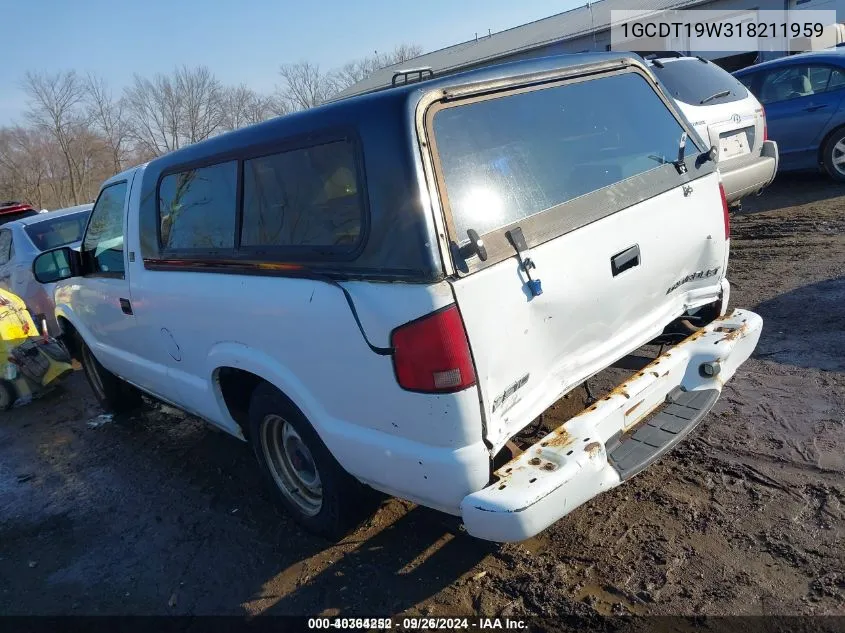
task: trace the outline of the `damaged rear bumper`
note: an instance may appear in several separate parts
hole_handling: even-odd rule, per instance
[[[465,497],[461,505],[463,521],[468,533],[482,539],[503,542],[524,540],[538,533],[588,500],[633,476],[655,461],[694,429],[716,402],[724,384],[753,352],[762,330],[762,317],[748,311],[736,310],[716,320],[670,349],[603,398],[547,435],[523,453],[497,470],[495,483]]]

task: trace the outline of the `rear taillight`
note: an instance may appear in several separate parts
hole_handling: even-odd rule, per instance
[[[767,122],[765,110],[762,106],[756,111],[761,115],[763,128],[763,140],[764,142],[768,140]]]
[[[723,209],[724,227],[724,236],[726,240],[730,238],[730,224],[729,209],[724,188],[720,182],[719,186],[721,201]]]
[[[393,331],[391,341],[396,378],[401,387],[408,390],[431,393],[455,392],[476,384],[476,378],[463,321],[456,306],[454,305],[401,326]]]

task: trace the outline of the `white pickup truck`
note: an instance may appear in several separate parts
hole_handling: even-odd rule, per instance
[[[48,250],[33,263],[37,279],[57,283],[55,316],[103,406],[118,411],[138,406],[144,392],[249,441],[280,502],[308,529],[336,539],[360,516],[359,493],[367,486],[461,517],[469,533],[484,539],[513,542],[536,534],[592,497],[632,477],[686,436],[712,407],[725,383],[753,352],[763,321],[750,311],[728,309],[729,218],[712,151],[696,145],[675,105],[660,92],[642,61],[618,53],[544,58],[402,85],[256,125],[187,147],[113,177],[102,186],[80,249]],[[519,452],[510,440],[573,388],[651,341],[676,342],[600,400]]]

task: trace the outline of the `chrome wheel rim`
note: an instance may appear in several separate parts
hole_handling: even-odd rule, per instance
[[[313,455],[294,427],[280,416],[272,414],[265,417],[261,427],[261,444],[266,463],[279,490],[306,516],[316,516],[322,508],[322,483]]]
[[[845,176],[845,138],[841,138],[834,146],[831,155],[831,161],[834,168],[841,175]]]
[[[84,349],[83,358],[85,365],[86,372],[90,379],[91,384],[96,396],[101,400],[105,400],[105,390],[100,376],[89,349]]]

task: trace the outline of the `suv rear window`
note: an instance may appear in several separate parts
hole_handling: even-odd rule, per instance
[[[42,251],[67,245],[81,240],[88,216],[88,212],[62,216],[27,225],[25,230],[33,244]]]
[[[746,98],[747,90],[737,79],[714,63],[705,63],[697,59],[677,59],[675,60],[662,60],[663,68],[653,64],[650,68],[674,99],[692,105],[714,105],[736,101]]]
[[[465,240],[469,228],[482,235],[589,193],[676,160],[683,128],[646,80],[636,72],[472,101],[435,112],[433,123],[436,146],[457,240]],[[686,145],[686,156],[700,152],[690,138]]]

